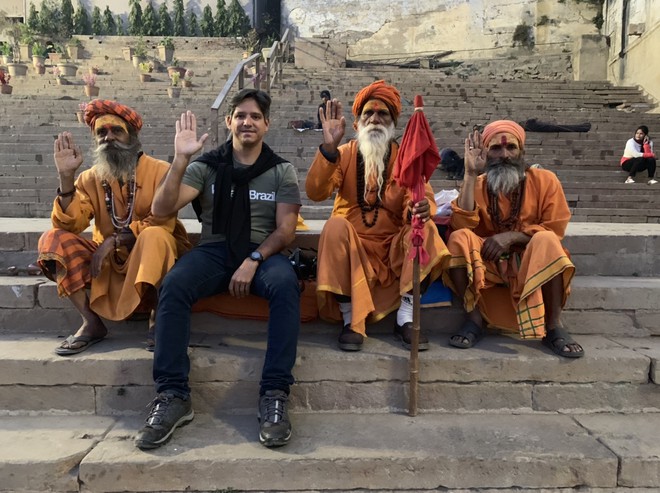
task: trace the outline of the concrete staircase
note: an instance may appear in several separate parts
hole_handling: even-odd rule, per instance
[[[439,146],[461,149],[461,140],[472,125],[503,117],[572,123],[591,121],[593,130],[585,134],[528,134],[528,159],[558,172],[574,214],[565,241],[578,270],[564,321],[588,353],[581,361],[560,359],[539,344],[493,333],[469,352],[447,347],[446,339],[462,320],[458,306],[422,310],[422,326],[431,338],[431,350],[420,355],[419,415],[408,417],[408,353],[391,338],[392,315],[371,328],[362,353],[348,354],[336,349],[337,327],[320,321],[303,324],[291,401],[294,436],[288,447],[271,451],[257,444],[256,399],[265,342],[265,323],[223,319],[207,313],[194,314],[191,350],[194,421],[162,449],[145,453],[131,443],[153,397],[150,354],[143,349],[147,322],[111,323],[109,338],[89,351],[66,359],[53,355],[53,348],[80,324],[67,300],[58,299],[54,284],[42,277],[0,277],[0,491],[152,492],[173,491],[406,492],[437,491],[484,492],[660,492],[660,308],[660,230],[657,207],[659,188],[624,184],[617,162],[624,143],[639,122],[660,129],[660,116],[643,112],[650,107],[637,90],[596,83],[498,81],[453,79],[425,70],[342,70],[308,73],[287,67],[284,85],[275,90],[269,143],[297,166],[302,182],[321,136],[284,128],[289,120],[314,118],[319,90],[328,88],[350,108],[356,89],[381,77],[398,85],[408,101],[421,92]],[[63,86],[67,92],[32,76],[40,87],[0,100],[0,269],[33,261],[39,235],[49,227],[48,215],[56,186],[51,139],[59,132],[70,129],[89,155],[88,130],[73,119],[82,88]],[[142,111],[146,124],[141,135],[147,152],[167,160],[172,154],[173,121],[184,109],[192,108],[207,127],[211,102],[233,65],[176,53],[196,71],[196,87],[177,101],[165,99],[163,81],[140,86],[135,70],[108,46],[117,40],[105,40],[99,54],[86,43],[90,58],[108,56],[108,86],[102,85],[102,97],[116,97]],[[312,231],[298,235],[298,244],[314,245],[332,202],[313,204],[306,199],[304,213]],[[458,186],[438,171],[433,178],[434,189]],[[196,220],[184,221],[194,240],[200,231]],[[625,102],[635,113],[618,112],[614,107]],[[412,111],[407,105],[399,129]]]

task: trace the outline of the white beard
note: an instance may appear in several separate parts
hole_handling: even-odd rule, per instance
[[[94,150],[94,162],[93,171],[100,180],[105,180],[109,182],[116,180],[123,182],[127,182],[133,175],[137,161],[137,156],[141,146],[140,142],[137,139],[130,144],[122,144],[115,140],[109,148],[107,144],[98,145]]]
[[[364,164],[364,180],[365,186],[364,195],[365,201],[368,193],[368,185],[374,177],[376,180],[378,197],[381,197],[382,188],[384,183],[383,173],[388,163],[383,162],[385,157],[390,148],[391,141],[394,137],[395,126],[393,122],[388,126],[378,125],[364,125],[358,122],[357,137],[358,149],[363,158]]]
[[[486,181],[489,188],[493,193],[497,195],[501,194],[507,196],[518,187],[521,181],[525,179],[525,168],[520,166],[521,161],[514,161],[514,164],[493,163],[487,166],[486,173],[487,177]]]

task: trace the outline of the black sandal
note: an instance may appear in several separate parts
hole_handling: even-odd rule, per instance
[[[542,339],[542,343],[556,354],[563,357],[570,358],[580,358],[584,356],[584,349],[573,339],[563,327],[556,327],[553,329],[547,330],[546,336]],[[572,345],[579,347],[579,351],[565,350],[567,347]]]
[[[465,349],[473,347],[484,335],[484,331],[483,328],[470,319],[467,319],[459,331],[452,335],[449,340],[449,344],[454,347]],[[453,340],[456,338],[461,338],[458,340]],[[463,339],[468,339],[465,343]]]

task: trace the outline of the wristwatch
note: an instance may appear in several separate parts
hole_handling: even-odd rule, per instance
[[[263,256],[260,252],[256,251],[254,251],[250,254],[249,258],[254,261],[255,261],[260,264],[261,263],[264,261],[264,257]]]

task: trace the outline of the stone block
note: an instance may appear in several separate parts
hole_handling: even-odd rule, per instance
[[[32,308],[35,306],[37,297],[37,287],[44,281],[37,278],[9,277],[0,277],[0,308],[20,309],[25,308]]]
[[[649,330],[638,326],[635,322],[637,318],[634,313],[628,312],[575,310],[567,309],[562,314],[562,319],[565,325],[571,334],[587,334],[609,336],[622,336],[645,337],[651,334]]]
[[[627,385],[604,383],[593,383],[591,384],[536,384],[533,389],[534,409],[538,411],[545,411],[567,413],[624,412],[630,413],[643,412],[660,412],[660,387],[653,384]]]
[[[7,412],[24,413],[67,414],[71,413],[86,414],[95,414],[94,390],[91,386],[71,385],[63,385],[67,382],[62,382],[62,385],[54,386],[26,386],[6,385],[0,386],[0,400],[3,404],[3,411]]]
[[[83,416],[68,417],[52,416],[27,417],[23,416],[2,417],[3,426],[0,435],[0,474],[2,491],[23,492],[51,491],[70,492],[79,491],[78,474],[78,466],[82,460],[103,436],[113,423],[106,418]]]
[[[653,414],[643,413],[635,415],[606,415],[578,416],[574,418],[596,438],[618,456],[620,461],[619,487],[660,489],[660,414]]]
[[[66,297],[60,297],[57,290],[57,285],[52,281],[46,281],[38,287],[38,301],[40,306],[47,309],[70,310],[75,310],[70,300]]]
[[[645,330],[649,332],[649,334],[655,336],[660,335],[660,311],[654,310],[636,310],[635,315],[636,320],[638,325]]]

